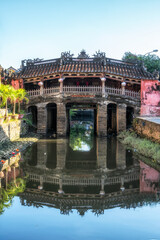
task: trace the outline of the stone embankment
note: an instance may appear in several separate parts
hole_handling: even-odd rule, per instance
[[[28,133],[28,128],[26,123],[22,120],[14,120],[16,121],[11,121],[7,123],[4,123],[0,124],[0,169],[4,169],[5,164],[7,168],[8,164],[12,162],[11,159],[12,161],[13,156],[17,149],[19,153],[26,149],[27,147],[31,145],[35,142],[40,138],[40,135],[33,133]]]
[[[151,140],[152,141],[160,143],[160,117],[139,117],[135,119],[133,123],[133,127],[135,131],[139,136],[147,138]]]

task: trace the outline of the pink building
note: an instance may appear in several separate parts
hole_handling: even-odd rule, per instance
[[[140,192],[148,192],[157,193],[155,192],[159,191],[159,186],[158,186],[160,179],[160,173],[158,171],[147,165],[141,161],[140,162],[140,170],[141,168],[140,174],[141,172],[140,177]]]
[[[142,80],[141,83],[141,116],[160,116],[160,81],[158,80]]]

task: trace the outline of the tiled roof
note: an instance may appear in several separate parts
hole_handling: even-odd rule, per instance
[[[21,78],[28,79],[26,78],[43,77],[48,75],[57,74],[65,74],[69,73],[74,74],[82,74],[80,73],[86,74],[86,75],[91,73],[94,74],[100,73],[108,75],[115,75],[127,78],[140,79],[155,79],[154,75],[146,71],[144,67],[143,66],[139,66],[136,64],[127,63],[122,61],[108,58],[104,57],[99,58],[93,57],[95,58],[88,58],[90,57],[84,58],[64,58],[62,57],[57,59],[47,60],[38,60],[40,59],[32,60],[27,60],[26,62],[26,66],[23,66],[23,67],[20,73],[19,73]]]

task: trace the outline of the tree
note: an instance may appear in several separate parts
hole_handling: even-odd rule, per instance
[[[25,89],[17,89],[16,92],[17,90],[17,94],[18,108],[18,113],[20,113],[20,104],[24,99],[28,104],[29,99],[26,97],[27,93]]]
[[[140,66],[145,66],[148,72],[153,73],[155,71],[156,71],[160,72],[160,59],[157,55],[153,54],[143,55],[139,54],[137,55],[130,52],[125,52],[122,58],[122,60],[130,63],[134,63]]]
[[[11,96],[10,95],[11,101],[13,104],[13,115],[15,115],[16,102],[18,97],[17,90],[12,87]]]
[[[10,85],[5,85],[1,84],[0,89],[1,104],[3,107],[4,105],[6,110],[5,112],[5,116],[8,116],[7,107],[8,109],[8,101],[11,97],[12,95],[13,87]]]

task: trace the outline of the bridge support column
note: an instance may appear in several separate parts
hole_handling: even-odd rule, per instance
[[[37,143],[37,166],[35,167],[39,168],[39,167],[44,169],[46,168],[47,156],[47,145],[46,141],[43,141],[43,140]]]
[[[117,140],[117,144],[116,148],[117,146],[116,157],[116,163],[117,169],[125,169],[126,167],[126,150],[123,144],[118,141]]]
[[[63,169],[65,168],[66,154],[66,139],[58,139],[57,142],[57,164],[56,169]]]
[[[97,141],[97,152],[98,150],[97,155],[97,162],[98,168],[102,169],[103,170],[107,169],[106,168],[106,159],[107,147],[107,143],[105,138],[101,139],[98,138]]]
[[[97,118],[97,135],[100,136],[107,136],[107,104],[103,103],[103,105],[98,105]]]
[[[60,84],[60,92],[62,95],[63,91],[63,83],[64,77],[63,79],[62,77],[58,80]]]
[[[118,104],[117,107],[117,133],[122,132],[120,131],[126,130],[126,104]]]
[[[39,103],[41,104],[37,104],[37,133],[47,134],[46,133],[46,128],[47,120],[47,116],[46,103]]]
[[[65,104],[63,103],[57,103],[57,136],[60,137],[66,136],[67,126],[66,110]]]

